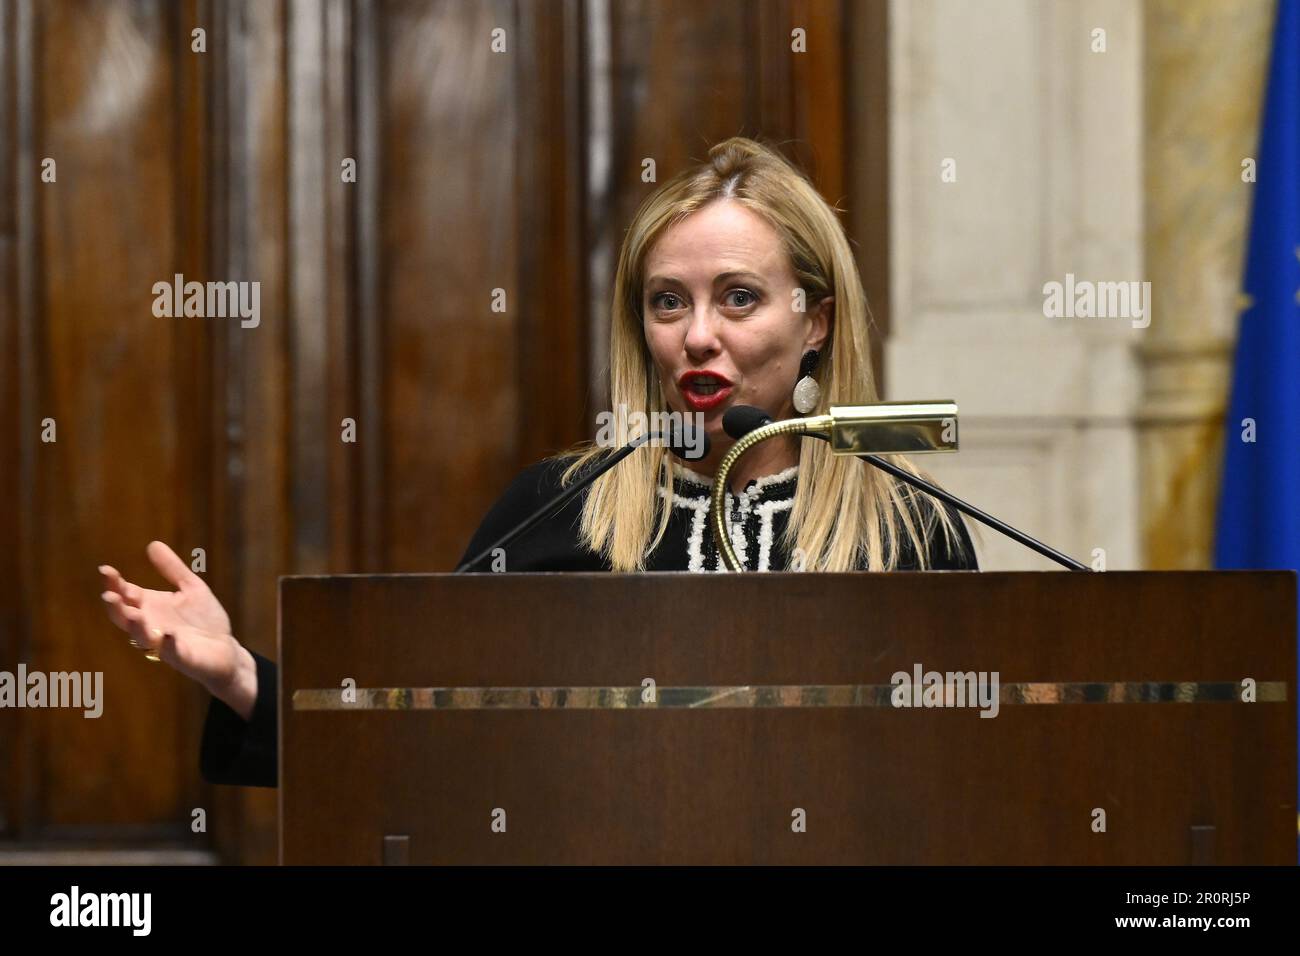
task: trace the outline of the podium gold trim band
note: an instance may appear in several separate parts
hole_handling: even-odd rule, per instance
[[[653,701],[642,700],[647,687],[466,687],[319,689],[303,689],[292,692],[292,706],[295,711],[350,710],[612,710],[817,708],[962,709],[950,702],[921,708],[896,708],[892,702],[894,684],[850,685],[656,686]],[[999,706],[1021,705],[1200,703],[1241,703],[1241,681],[1171,682],[1044,682],[1000,683]],[[1286,681],[1260,681],[1255,688],[1256,703],[1283,703],[1287,701]],[[965,703],[967,710],[975,707],[974,701]]]

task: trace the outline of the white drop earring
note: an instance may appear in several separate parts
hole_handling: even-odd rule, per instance
[[[821,395],[820,387],[816,379],[812,377],[812,371],[816,366],[820,356],[819,351],[810,349],[803,356],[800,366],[799,378],[793,390],[793,406],[800,414],[807,415],[815,409],[820,401]]]

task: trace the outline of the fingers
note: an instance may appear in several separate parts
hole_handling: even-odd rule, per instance
[[[112,623],[124,631],[129,631],[129,623],[123,612],[123,608],[127,606],[120,594],[114,591],[105,591],[100,595],[105,604],[107,613]]]
[[[126,603],[136,607],[140,607],[143,596],[143,589],[125,580],[116,569],[108,565],[100,565],[99,569],[107,589],[120,595]]]
[[[162,542],[154,540],[147,547],[146,552],[152,564],[164,578],[179,589],[192,588],[198,585],[204,586],[201,579],[181,560],[169,546]]]

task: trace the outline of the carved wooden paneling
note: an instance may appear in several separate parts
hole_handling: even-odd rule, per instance
[[[103,715],[87,720],[79,709],[8,710],[0,716],[18,744],[5,755],[19,785],[6,793],[8,831],[72,838],[111,833],[160,836],[182,831],[199,790],[192,751],[200,714],[196,694],[181,677],[144,661],[104,619],[95,567],[110,557],[133,577],[144,573],[143,544],[156,535],[187,549],[188,516],[203,503],[187,501],[197,443],[188,361],[202,345],[204,331],[193,324],[153,316],[153,284],[196,262],[195,234],[185,228],[195,168],[185,163],[180,107],[189,90],[175,42],[178,7],[165,3],[56,3],[10,3],[5,9],[6,82],[4,97],[12,119],[5,206],[15,210],[5,229],[12,269],[6,294],[7,372],[19,384],[14,432],[6,431],[6,455],[21,476],[8,503],[18,513],[16,534],[8,543],[18,554],[18,616],[5,644],[4,670],[102,672]]]
[[[515,436],[521,403],[515,384],[522,361],[516,343],[517,316],[535,305],[516,284],[518,195],[515,190],[513,54],[492,52],[492,30],[506,27],[507,52],[512,39],[513,11],[510,4],[394,3],[385,7],[379,34],[383,50],[381,159],[379,175],[386,363],[383,372],[386,525],[391,531],[385,558],[394,571],[428,570],[454,560],[466,534],[460,511],[481,512],[501,478],[515,471]]]
[[[96,722],[69,712],[0,711],[0,835],[25,839],[171,839],[243,862],[275,859],[275,793],[207,787],[197,777],[197,747],[207,695],[165,668],[145,662],[103,618],[95,565],[109,561],[140,582],[159,585],[142,551],[157,536],[184,556],[204,548],[208,583],[229,610],[237,637],[263,654],[276,654],[276,576],[287,573],[450,570],[486,509],[520,468],[593,432],[614,258],[630,213],[655,184],[641,182],[641,159],[654,157],[660,182],[727,135],[761,135],[812,169],[827,198],[856,214],[848,122],[858,95],[847,89],[853,32],[842,0],[690,2],[366,0],[0,0],[0,456],[1,515],[0,666],[104,671],[106,715]],[[155,317],[152,286],[178,273],[190,280],[259,282],[260,320]],[[190,832],[194,807],[208,810],[208,834]],[[40,160],[57,159],[57,182],[41,183]],[[43,418],[57,421],[57,443],[39,441]],[[794,28],[806,29],[807,55],[790,51]],[[193,29],[205,30],[205,50],[193,50]],[[342,176],[344,160],[356,160],[355,182]],[[355,422],[355,442],[343,440],[344,419]]]

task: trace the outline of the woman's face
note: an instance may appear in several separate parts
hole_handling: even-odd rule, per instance
[[[809,349],[821,349],[827,339],[832,301],[829,297],[806,311],[796,311],[797,282],[776,230],[761,217],[733,200],[714,200],[665,232],[647,254],[642,304],[644,333],[670,409],[690,416],[701,412],[713,447],[709,459],[718,458],[733,442],[722,429],[722,415],[733,405],[750,405],[763,409],[777,420],[794,416],[792,394],[802,355]]]

